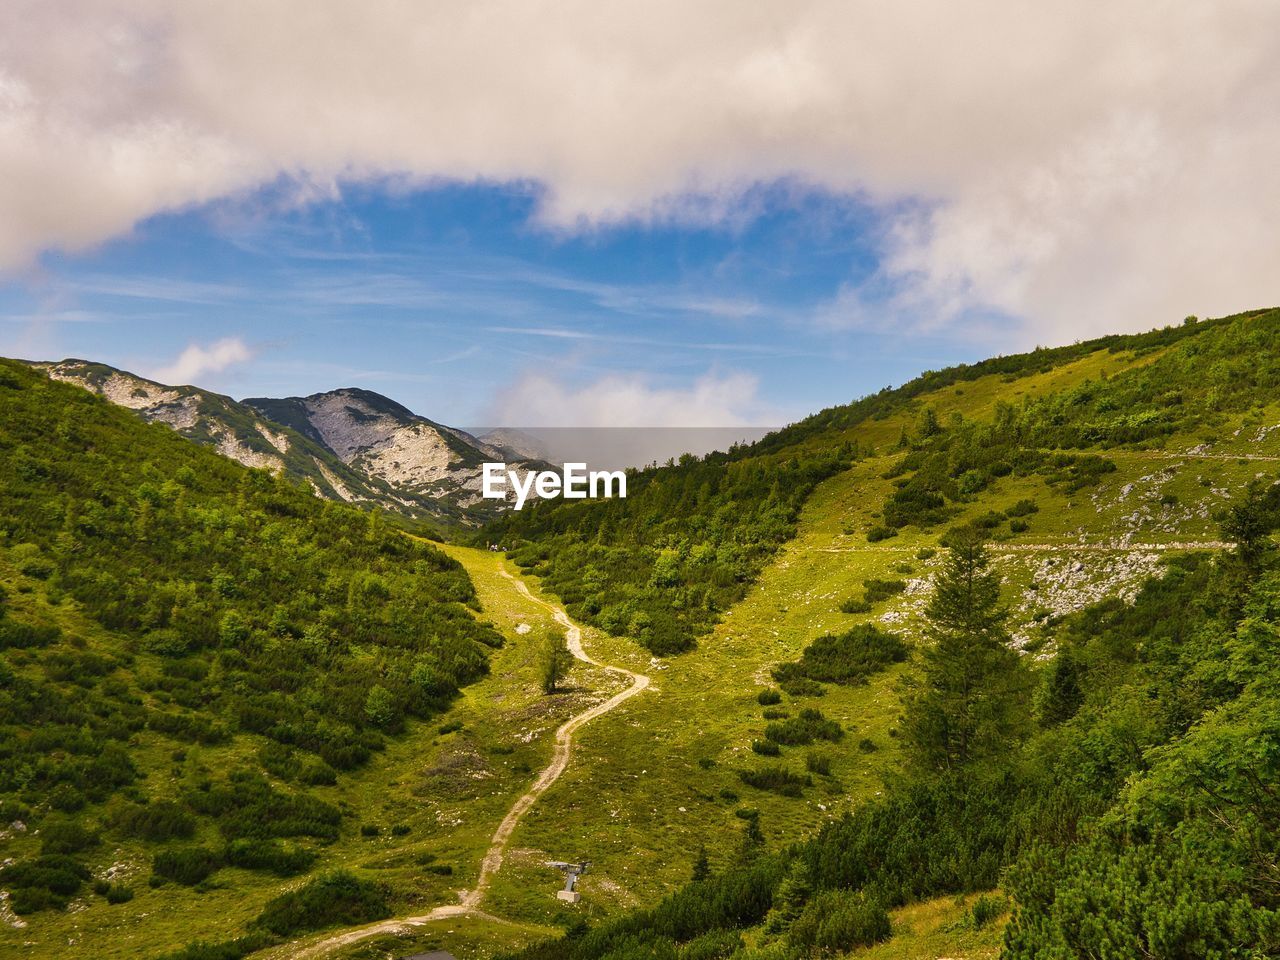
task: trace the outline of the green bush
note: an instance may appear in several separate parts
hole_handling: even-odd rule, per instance
[[[868,603],[873,604],[881,602],[906,590],[906,582],[902,580],[891,580],[870,578],[864,581],[865,596]]]
[[[782,697],[779,691],[772,689],[766,689],[759,692],[756,699],[759,704],[763,706],[777,705],[781,702]]]
[[[255,926],[281,937],[332,926],[347,926],[384,919],[392,915],[386,893],[380,885],[360,879],[348,871],[338,871],[323,875],[294,890],[269,901],[254,922]]]
[[[837,741],[843,737],[843,731],[837,722],[827,719],[818,709],[806,708],[796,717],[769,723],[765,731],[766,739],[776,744],[796,746],[809,744],[819,739]]]
[[[202,846],[185,846],[164,849],[156,852],[153,857],[152,869],[155,876],[189,886],[197,885],[223,866],[224,860],[218,852]]]
[[[801,797],[802,789],[813,784],[809,777],[793,773],[782,766],[775,765],[754,770],[744,770],[739,772],[739,776],[743,783],[756,789],[771,792],[790,797]]]
[[[46,909],[62,909],[91,877],[90,871],[74,858],[61,854],[50,854],[16,862],[0,868],[0,886],[11,893],[10,905],[16,914],[27,914]]]
[[[825,776],[829,776],[831,772],[831,759],[829,755],[818,753],[809,753],[806,757],[806,768],[810,773]]]
[[[266,871],[282,877],[293,876],[304,872],[312,866],[317,858],[315,852],[299,847],[288,847],[278,841],[244,838],[229,842],[225,849],[225,860],[228,865],[254,870]]]
[[[881,942],[889,938],[891,932],[890,921],[886,910],[878,901],[861,891],[829,890],[820,893],[807,903],[790,928],[789,939],[792,944],[806,950],[815,950],[824,954],[841,953]]]
[[[40,831],[42,855],[49,855],[77,853],[88,849],[100,843],[98,835],[76,820],[50,820],[43,824]]]
[[[754,753],[765,756],[776,756],[780,755],[780,749],[779,744],[771,740],[754,740],[751,745],[751,748]]]
[[[189,839],[195,834],[196,819],[179,805],[171,801],[155,801],[145,805],[127,807],[118,812],[111,822],[112,826],[126,836],[134,837],[154,842],[162,842],[174,839]]]
[[[891,664],[904,661],[908,655],[908,648],[899,636],[884,631],[874,624],[859,624],[842,634],[821,636],[805,648],[799,661],[780,665],[774,671],[774,678],[785,685],[800,679],[849,685],[864,683],[868,678]]]

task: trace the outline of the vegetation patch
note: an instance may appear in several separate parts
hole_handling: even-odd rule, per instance
[[[908,659],[909,649],[901,638],[872,624],[860,624],[840,635],[822,635],[804,649],[798,661],[781,665],[773,671],[775,679],[784,684],[799,679],[849,685],[865,683],[869,677],[891,665]]]

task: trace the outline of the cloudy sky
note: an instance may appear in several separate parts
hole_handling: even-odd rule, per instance
[[[451,3],[301,0],[268,3],[8,0],[0,11],[0,355],[96,358],[169,381],[194,381],[238,396],[308,392],[356,383],[383,392],[434,418],[456,423],[773,424],[959,360],[1276,303],[1280,238],[1280,6],[1271,0],[1077,3],[910,2],[485,0]]]

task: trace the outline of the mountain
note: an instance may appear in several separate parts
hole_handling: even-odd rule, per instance
[[[30,364],[55,380],[75,384],[131,410],[147,421],[164,423],[188,438],[213,447],[220,453],[247,466],[261,468],[304,482],[322,498],[366,506],[378,506],[400,516],[447,526],[474,526],[500,513],[504,503],[480,498],[481,462],[516,458],[462,431],[419,417],[398,403],[371,391],[349,388],[302,398],[238,400],[197,387],[166,385],[107,365],[73,358],[57,362],[37,362]]]
[[[263,903],[278,891],[281,877],[302,875],[333,856],[344,835],[359,845],[359,824],[382,814],[383,787],[373,786],[366,804],[350,786],[377,776],[401,739],[449,707],[461,687],[482,678],[503,637],[475,615],[479,603],[466,571],[432,544],[383,523],[382,515],[322,501],[288,480],[246,467],[100,399],[13,361],[0,360],[0,808],[3,813],[0,954],[13,955],[8,935],[45,937],[48,916],[62,908],[122,910],[151,893],[163,914],[221,888],[232,897],[204,918],[212,924],[250,898]],[[90,951],[98,957],[155,956],[171,936],[130,924]],[[196,430],[205,398],[132,384],[122,399],[169,406],[163,413]],[[127,382],[104,370],[103,389],[118,392]],[[149,888],[138,882],[144,863],[153,877]]]
[[[386,528],[382,515],[325,503],[29,370],[0,364],[0,826],[0,950],[80,960],[403,955],[441,949],[483,960],[937,958],[1280,956],[1275,850],[1280,850],[1280,549],[1280,310],[1265,310],[951,367],[820,413],[755,443],[630,474],[627,500],[548,501],[498,518],[473,535],[510,551],[430,545]],[[425,464],[466,455],[451,445],[472,441],[372,394],[343,391],[246,407],[262,424],[327,452],[342,469],[431,489]],[[564,690],[544,692],[556,627],[570,625],[574,663]],[[587,861],[578,904],[557,899],[563,862]],[[620,668],[653,682],[622,703]]]
[[[245,399],[244,404],[272,422],[289,427],[321,445],[347,467],[393,491],[406,507],[413,503],[431,503],[447,514],[472,522],[499,514],[502,504],[481,499],[481,463],[511,459],[508,452],[462,431],[419,416],[393,400],[368,390],[347,388],[302,397]],[[514,467],[542,466],[519,458],[510,463]]]

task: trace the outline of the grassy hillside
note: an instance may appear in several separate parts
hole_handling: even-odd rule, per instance
[[[7,864],[0,873],[10,920],[6,934],[45,943],[51,931],[68,929],[59,912],[75,902],[74,940],[105,932],[127,917],[145,938],[121,955],[164,945],[183,924],[166,910],[193,899],[220,904],[218,923],[248,921],[286,877],[312,875],[371,817],[381,831],[394,827],[363,802],[357,787],[366,770],[427,719],[446,711],[461,687],[483,677],[502,636],[474,616],[475,590],[460,565],[432,546],[384,528],[377,516],[318,500],[309,491],[245,468],[72,386],[56,383],[18,363],[0,363],[0,795]],[[356,913],[388,909],[382,887],[357,888]],[[317,921],[304,915],[257,928],[274,937]]]
[[[1272,477],[1280,449],[1272,426],[1280,421],[1274,373],[1276,314],[1257,314],[1177,330],[1168,343],[1131,350],[1078,349],[1061,365],[950,382],[835,432],[801,441],[814,446],[857,445],[857,463],[818,485],[798,516],[798,537],[782,545],[756,582],[695,650],[665,664],[654,699],[635,703],[630,724],[599,729],[590,761],[545,800],[544,825],[525,834],[534,848],[549,846],[562,817],[584,818],[604,875],[583,880],[590,897],[610,915],[628,901],[653,904],[690,872],[699,844],[708,845],[713,871],[732,870],[744,822],[735,811],[759,811],[767,848],[776,849],[846,812],[857,815],[884,786],[880,776],[899,769],[901,679],[915,676],[924,639],[921,613],[950,528],[976,522],[993,541],[993,563],[1002,576],[1014,642],[1036,655],[1037,683],[1050,684],[1052,657],[1076,626],[1120,615],[1148,578],[1165,576],[1166,563],[1232,539],[1214,519],[1255,479]],[[805,647],[825,634],[839,637],[860,622],[899,634],[917,651],[906,665],[891,664],[864,684],[784,691],[777,707],[757,705],[756,694],[773,685],[776,665],[799,660]],[[936,956],[943,946],[995,955],[1008,912],[997,897],[979,910],[995,914],[977,925],[964,909],[943,908],[955,891],[995,884],[999,869],[973,882],[914,890],[892,914],[894,937],[868,956]],[[767,739],[767,709],[797,715],[807,707],[841,723],[847,732],[837,741],[779,749],[783,767],[809,782],[794,799],[742,784],[740,770],[773,767],[778,759],[753,754],[752,743]],[[949,480],[924,487],[942,496],[941,516],[916,515],[883,539],[867,535],[882,526],[900,489],[922,469]],[[1124,758],[1130,769],[1143,770],[1163,737],[1178,736],[1164,727]],[[779,956],[761,945],[786,936],[747,924],[743,942],[761,946],[758,956]],[[626,842],[639,835],[670,837],[669,845],[650,856]],[[806,769],[810,752],[829,754],[832,774],[816,775]],[[992,428],[1013,407],[1015,442],[1007,444]],[[1116,629],[1145,635],[1169,608]],[[1090,445],[1072,433],[1084,422],[1108,426]],[[1143,414],[1140,435],[1117,433],[1129,413]],[[603,940],[590,940],[580,956],[615,956]],[[628,640],[598,639],[615,659],[626,654]],[[961,491],[960,477],[993,464],[977,484]],[[543,906],[525,916],[569,919],[564,910]],[[1011,452],[1031,455],[1007,472],[998,461]],[[1131,690],[1103,710],[1132,710]],[[600,800],[587,806],[572,800],[588,789]],[[975,446],[995,454],[974,464]],[[1112,690],[1099,672],[1097,697]],[[1170,403],[1170,390],[1182,390],[1181,403]],[[681,863],[669,866],[671,851],[681,851]]]
[[[891,537],[904,528],[930,529],[953,518],[1000,477],[1033,477],[1071,493],[1091,486],[1114,467],[1101,452],[1112,449],[1159,450],[1171,436],[1195,434],[1212,445],[1229,417],[1276,399],[1280,386],[1280,312],[1261,311],[1221,320],[1189,323],[1148,334],[1110,337],[1057,350],[1043,350],[924,375],[904,386],[816,415],[750,446],[632,474],[627,500],[545,501],[487,527],[483,538],[509,544],[513,559],[564,600],[571,613],[616,635],[632,636],[658,655],[687,651],[735,602],[794,531],[799,510],[817,483],[859,460],[901,451],[887,475],[895,484],[867,532],[873,542]],[[962,400],[968,387],[996,383],[989,405]],[[1040,389],[1066,373],[1059,390]],[[892,420],[897,432],[882,428]]]

